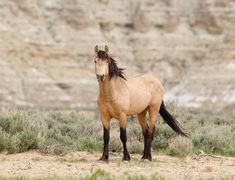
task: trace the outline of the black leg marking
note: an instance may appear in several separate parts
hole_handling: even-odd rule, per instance
[[[142,159],[147,159],[151,161],[152,160],[151,151],[151,147],[152,141],[154,137],[154,136],[155,126],[152,131],[151,133],[148,128],[147,128],[143,134],[144,136],[144,151]]]
[[[123,160],[125,161],[129,161],[130,160],[130,156],[127,149],[126,142],[127,142],[126,129],[122,128],[120,128],[120,138],[123,144]]]
[[[110,137],[109,133],[109,129],[108,129],[104,127],[103,130],[103,138],[104,142],[103,153],[102,158],[101,156],[100,160],[105,161],[107,161],[109,157],[109,141]]]

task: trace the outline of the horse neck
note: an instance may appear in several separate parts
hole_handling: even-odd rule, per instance
[[[99,83],[100,97],[101,97],[108,101],[112,101],[115,100],[122,91],[122,89],[125,85],[125,80],[119,77],[113,77],[111,80],[108,76],[104,81]]]

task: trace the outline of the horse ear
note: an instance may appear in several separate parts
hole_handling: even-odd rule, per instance
[[[97,44],[94,49],[95,53],[98,54],[99,49]]]
[[[105,45],[105,52],[108,53],[109,51],[109,49],[107,45]]]

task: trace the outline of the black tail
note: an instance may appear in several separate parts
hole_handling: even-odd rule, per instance
[[[166,110],[163,100],[162,102],[159,113],[160,113],[160,114],[166,123],[176,132],[181,135],[189,138],[190,137],[189,133],[187,133],[177,120]]]

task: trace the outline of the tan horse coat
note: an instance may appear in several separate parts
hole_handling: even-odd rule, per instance
[[[147,74],[139,75],[132,78],[125,80],[119,77],[117,77],[110,79],[106,78],[104,81],[99,83],[100,93],[98,97],[98,105],[101,112],[101,119],[105,127],[109,129],[109,123],[111,118],[114,118],[118,120],[120,124],[120,127],[125,128],[126,124],[126,116],[133,115],[138,115],[142,128],[145,129],[146,127],[146,119],[142,117],[146,115],[147,109],[150,113],[150,129],[152,129],[155,123],[156,115],[160,108],[162,102],[163,96],[163,87],[161,83],[157,79],[152,76]]]
[[[99,95],[97,101],[99,107],[101,120],[104,128],[104,132],[103,136],[104,142],[103,154],[100,160],[108,160],[109,156],[108,150],[110,121],[113,117],[119,121],[120,129],[120,137],[123,144],[123,153],[124,157],[123,160],[129,161],[130,157],[126,145],[127,138],[126,135],[126,124],[127,116],[132,115],[137,115],[140,125],[141,125],[144,137],[144,150],[142,159],[146,159],[151,160],[151,145],[154,135],[156,117],[157,116],[158,111],[168,125],[179,134],[188,137],[188,135],[170,113],[166,109],[163,102],[163,94],[164,92],[163,87],[159,80],[152,76],[147,74],[137,75],[131,79],[126,79],[123,74],[123,69],[118,67],[115,60],[108,56],[108,47],[105,45],[105,51],[98,50],[98,46],[96,46],[95,51],[97,56],[95,59],[95,71],[99,85]],[[147,123],[146,114],[149,111],[149,123]]]

